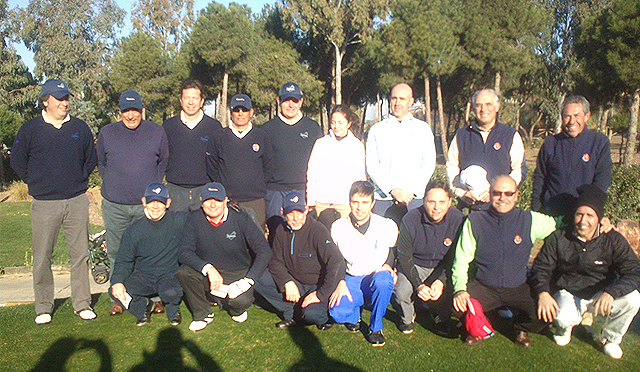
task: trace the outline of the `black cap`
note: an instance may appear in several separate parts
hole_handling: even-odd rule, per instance
[[[119,101],[119,105],[120,111],[124,112],[129,109],[135,109],[142,112],[143,106],[140,94],[134,90],[125,90],[121,95]]]
[[[582,206],[587,206],[591,208],[595,211],[600,221],[604,215],[606,200],[607,202],[607,197],[606,193],[597,187],[591,184],[586,184],[581,186],[577,189],[579,196],[576,203],[576,210]]]
[[[202,202],[211,199],[215,199],[219,201],[223,201],[226,196],[226,191],[224,187],[221,183],[215,182],[207,183],[203,188],[201,194]]]
[[[252,108],[252,104],[251,100],[249,96],[244,94],[237,94],[232,97],[230,104],[230,106],[232,110],[235,108],[240,106],[245,108],[249,110],[250,109]]]
[[[283,208],[284,214],[287,214],[294,210],[302,211],[304,212],[306,208],[306,203],[304,195],[296,191],[291,191],[285,195],[283,202]]]
[[[297,84],[292,82],[288,82],[282,86],[279,92],[279,97],[280,101],[284,101],[288,99],[294,99],[298,101],[302,98],[303,94],[300,88]]]
[[[169,198],[169,193],[167,188],[164,184],[160,183],[152,183],[147,186],[144,196],[146,203],[153,201],[159,201],[165,204]]]
[[[50,95],[54,97],[59,100],[69,95],[74,96],[69,91],[67,86],[62,80],[58,79],[49,79],[42,85],[40,96]]]

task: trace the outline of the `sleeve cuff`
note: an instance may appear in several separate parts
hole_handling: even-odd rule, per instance
[[[207,276],[207,271],[208,273],[209,269],[213,268],[213,265],[207,263],[202,269],[201,271],[202,275]]]

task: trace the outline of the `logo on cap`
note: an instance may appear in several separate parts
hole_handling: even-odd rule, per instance
[[[586,154],[583,154],[582,159],[584,162],[588,162],[590,159],[590,155],[588,153],[584,153]]]
[[[522,240],[522,238],[518,235],[516,235],[514,239],[514,243],[517,244],[521,244]]]
[[[452,240],[450,238],[446,238],[444,241],[444,245],[448,247],[449,246],[452,244]]]
[[[494,143],[493,147],[496,151],[500,150],[501,146],[502,145],[498,142]]]
[[[299,198],[297,195],[292,198],[289,200],[293,203],[297,203],[299,202]]]
[[[152,193],[153,192],[156,194],[160,194],[161,190],[161,189],[159,186],[158,188],[152,189]]]
[[[236,97],[236,101],[244,101],[246,100],[242,97]]]
[[[216,192],[220,190],[218,188],[210,187],[209,186],[208,191],[212,192]]]
[[[260,149],[260,145],[256,143],[255,142],[252,146],[252,148],[254,152],[258,152]]]
[[[284,89],[288,92],[293,92],[295,90],[295,86],[293,85],[291,85],[287,87]]]
[[[126,97],[125,99],[128,101],[135,101],[135,98],[131,97]]]
[[[59,88],[64,89],[65,87],[64,83],[60,83],[60,84],[56,86]]]

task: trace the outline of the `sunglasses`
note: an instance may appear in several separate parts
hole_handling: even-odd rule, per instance
[[[516,194],[517,191],[504,191],[492,190],[491,193],[491,195],[495,197],[499,197],[504,194],[505,196],[510,197],[511,197]]]

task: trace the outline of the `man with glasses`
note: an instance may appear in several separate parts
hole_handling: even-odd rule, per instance
[[[452,278],[454,293],[453,305],[455,310],[461,313],[467,312],[469,298],[477,300],[486,312],[505,306],[517,311],[513,319],[516,333],[515,342],[519,345],[526,347],[532,346],[527,332],[539,332],[546,325],[538,319],[536,305],[527,282],[527,265],[533,243],[536,239],[543,239],[556,229],[556,219],[536,212],[526,211],[515,207],[518,197],[517,182],[507,175],[500,175],[492,181],[490,189],[490,210],[471,213],[463,224],[456,248],[452,271]],[[480,343],[483,339],[469,335],[465,340],[466,345],[474,345]],[[469,278],[469,268],[473,261],[475,268],[475,276]]]

